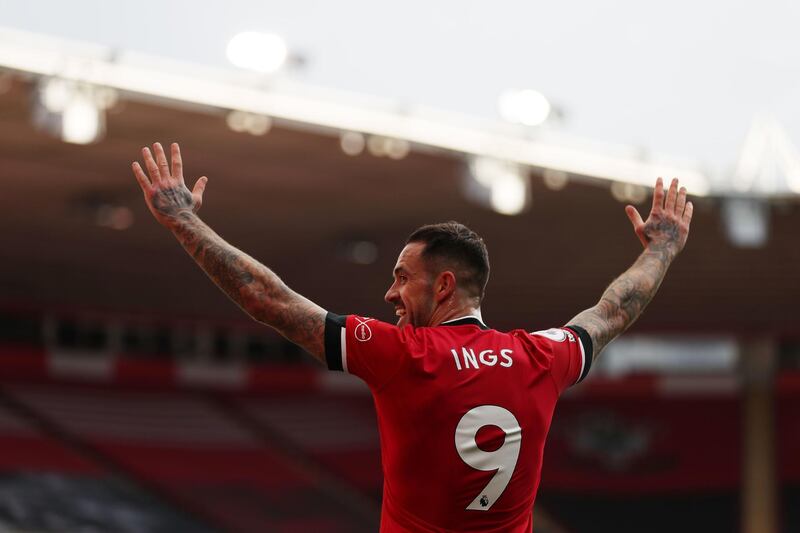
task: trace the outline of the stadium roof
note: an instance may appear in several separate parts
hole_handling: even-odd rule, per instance
[[[9,29],[0,29],[0,66],[34,76],[51,77],[122,91],[126,98],[161,102],[167,105],[190,105],[199,110],[213,113],[236,110],[267,116],[289,126],[309,128],[319,132],[337,134],[344,130],[408,141],[417,149],[445,150],[468,156],[483,156],[537,168],[557,170],[590,178],[649,186],[653,175],[680,176],[696,196],[710,193],[709,179],[701,171],[631,147],[606,145],[551,132],[521,127],[433,110],[406,108],[389,100],[268,79],[260,75],[189,64]]]
[[[8,33],[0,41],[0,63],[8,70],[0,100],[0,164],[3,190],[0,196],[0,227],[4,227],[0,289],[4,303],[46,307],[84,308],[224,319],[242,316],[204,277],[171,237],[148,214],[128,166],[144,143],[181,141],[188,176],[209,175],[210,181],[202,216],[225,238],[274,268],[293,287],[331,310],[390,318],[390,307],[381,301],[398,251],[406,235],[419,224],[449,219],[461,220],[483,234],[491,251],[493,272],[484,309],[486,320],[495,327],[547,327],[564,322],[596,301],[606,284],[634,260],[638,245],[620,204],[608,192],[608,177],[569,166],[568,181],[552,188],[542,145],[515,132],[435,120],[369,103],[335,100],[328,94],[239,86],[236,81],[206,82],[222,98],[236,87],[245,111],[267,112],[275,122],[265,136],[233,132],[225,123],[231,101],[203,101],[204,90],[193,98],[170,93],[162,85],[171,73],[151,86],[125,86],[113,77],[122,69],[120,60],[97,58],[62,69],[56,60],[65,54],[50,50],[38,67],[9,61]],[[721,199],[699,199],[689,245],[674,267],[639,329],[797,331],[796,278],[800,257],[795,235],[800,223],[798,204],[788,201],[777,204],[770,216],[771,236],[761,249],[741,249],[728,244],[720,217]],[[36,129],[31,119],[41,76],[57,76],[112,85],[122,92],[119,101],[107,113],[105,139],[85,146],[67,144]],[[531,209],[514,218],[473,203],[463,194],[468,157],[478,153],[525,163],[530,180]],[[399,160],[369,154],[347,156],[340,145],[339,129],[412,141],[410,153]],[[649,184],[658,172],[639,158],[600,153],[601,158],[609,157]],[[20,48],[22,54],[39,57],[34,46]],[[448,145],[460,134],[469,146]],[[596,152],[570,151],[577,159]],[[647,198],[639,198],[641,211],[647,210]],[[183,87],[194,78],[177,76]],[[158,74],[139,66],[142,76]]]

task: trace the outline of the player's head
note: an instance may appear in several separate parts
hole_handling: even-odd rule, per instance
[[[436,309],[444,305],[460,308],[467,307],[478,308],[482,301],[490,270],[488,252],[481,237],[461,223],[451,221],[423,226],[415,230],[406,241],[406,245],[401,252],[394,270],[394,282],[385,295],[385,300],[394,305],[399,318],[398,325],[411,324],[415,326],[429,325]]]

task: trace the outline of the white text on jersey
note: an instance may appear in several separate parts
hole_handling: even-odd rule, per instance
[[[510,349],[501,349],[499,357],[492,349],[482,350],[476,355],[476,351],[470,348],[462,347],[460,356],[458,350],[454,348],[451,351],[457,370],[468,369],[479,369],[481,365],[490,366],[494,366],[499,362],[500,366],[507,368],[511,367],[513,363],[513,359],[509,356],[514,352]]]

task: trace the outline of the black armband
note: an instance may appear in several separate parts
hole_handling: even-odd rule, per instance
[[[587,376],[593,361],[593,344],[590,334],[583,328],[576,325],[568,325],[564,327],[572,331],[577,335],[583,351],[584,357],[584,365],[581,374],[575,384],[579,383]]]

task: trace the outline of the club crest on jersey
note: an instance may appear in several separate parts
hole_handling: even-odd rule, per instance
[[[367,318],[355,316],[354,318],[357,322],[354,332],[355,337],[358,341],[365,342],[370,340],[372,336],[372,332],[370,327],[367,323],[375,319],[371,318]]]

